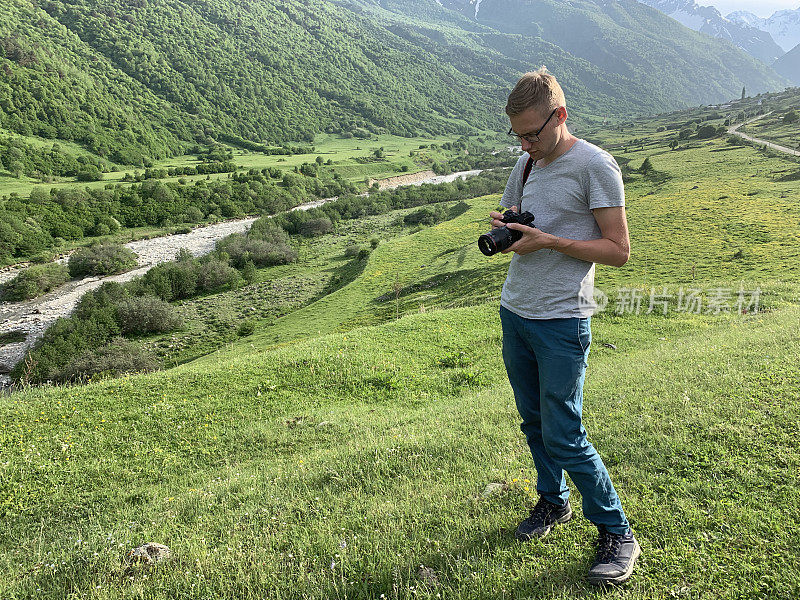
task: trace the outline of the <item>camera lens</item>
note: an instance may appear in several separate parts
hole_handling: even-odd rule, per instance
[[[484,255],[489,256],[506,249],[512,245],[514,241],[512,231],[505,226],[493,230],[480,236],[478,242],[479,248]]]
[[[489,256],[493,255],[498,251],[495,242],[490,234],[484,234],[479,237],[478,244],[480,250],[484,255]]]

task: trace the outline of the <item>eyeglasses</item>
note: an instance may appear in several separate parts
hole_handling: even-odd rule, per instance
[[[544,129],[554,114],[555,114],[559,107],[556,107],[550,114],[545,122],[539,130],[534,133],[522,134],[517,134],[513,131],[513,127],[509,129],[508,134],[513,137],[520,141],[524,140],[531,144],[536,143],[540,141],[539,135]]]

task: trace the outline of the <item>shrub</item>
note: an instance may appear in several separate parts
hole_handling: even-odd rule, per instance
[[[302,225],[299,232],[305,237],[315,237],[330,233],[333,229],[333,225],[330,219],[326,217],[310,219]]]
[[[267,217],[262,217],[254,222],[247,233],[247,237],[251,239],[256,239],[268,241],[272,243],[289,243],[289,237],[287,233],[281,226],[277,224],[273,218]]]
[[[102,172],[94,165],[86,165],[77,172],[76,177],[77,181],[85,182],[90,181],[98,181],[102,180],[103,176]]]
[[[158,266],[164,278],[169,281],[171,293],[171,299],[176,300],[190,297],[196,293],[198,283],[199,271],[199,266],[196,260],[184,260],[179,262],[167,263]]]
[[[64,265],[57,263],[48,263],[50,264],[35,265],[28,268],[19,273],[16,277],[4,285],[0,296],[3,300],[18,301],[37,297],[66,282],[69,278],[68,268]]]
[[[237,268],[243,269],[248,262],[261,266],[293,263],[297,258],[297,253],[288,243],[288,237],[283,230],[277,229],[282,234],[273,236],[265,235],[265,237],[271,237],[275,240],[282,239],[287,241],[274,241],[267,239],[256,239],[240,234],[232,234],[216,243],[216,250],[228,255],[233,265]]]
[[[405,216],[403,221],[407,225],[432,225],[445,219],[446,217],[446,210],[441,206],[430,207],[426,206]]]
[[[204,291],[212,291],[220,289],[224,287],[233,287],[237,285],[241,279],[237,270],[232,267],[225,261],[218,259],[211,259],[201,263],[198,275],[198,287]]]
[[[699,127],[697,131],[697,135],[698,139],[707,139],[712,138],[717,136],[719,132],[717,127],[713,125],[704,125]]]
[[[54,375],[53,379],[67,381],[84,379],[94,375],[112,376],[130,372],[143,372],[156,370],[159,366],[158,361],[154,355],[144,350],[134,343],[123,339],[118,338],[106,345],[95,350],[86,351],[66,365],[60,373]]]
[[[77,250],[70,258],[68,262],[69,272],[72,277],[82,277],[92,275],[110,275],[132,269],[137,265],[136,254],[128,248],[118,244],[101,243]]]
[[[124,298],[117,306],[117,314],[121,330],[125,334],[165,333],[180,328],[183,324],[182,320],[174,307],[161,299],[151,296]]]
[[[197,223],[203,220],[204,216],[203,212],[198,208],[194,206],[189,206],[186,210],[185,214],[185,218],[186,222],[193,223]]]
[[[255,323],[250,320],[246,320],[241,322],[237,328],[237,335],[241,337],[249,336],[254,333],[255,329]]]
[[[362,247],[359,245],[355,244],[347,246],[344,253],[346,257],[354,257],[358,256]]]
[[[240,270],[242,276],[246,283],[250,284],[256,280],[257,276],[257,270],[255,265],[251,260],[247,260],[243,265]]]

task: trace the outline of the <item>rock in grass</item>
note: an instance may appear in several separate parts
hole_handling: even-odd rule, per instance
[[[171,555],[170,549],[165,545],[153,542],[150,542],[133,549],[129,552],[127,557],[130,563],[134,563],[153,564],[159,561],[169,558]]]
[[[508,489],[507,484],[494,482],[488,484],[484,490],[481,495],[482,498],[486,498],[493,495],[498,494]]]
[[[437,586],[439,583],[438,577],[436,573],[432,568],[420,565],[418,571],[417,576],[422,582],[431,586]]]

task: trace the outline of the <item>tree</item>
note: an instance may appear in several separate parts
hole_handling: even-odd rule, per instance
[[[800,116],[796,110],[792,109],[785,113],[783,118],[783,122],[788,124],[797,122],[800,118]]]

